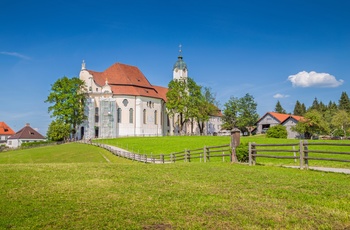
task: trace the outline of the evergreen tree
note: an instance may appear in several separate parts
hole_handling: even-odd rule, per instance
[[[304,103],[302,103],[301,108],[302,114],[301,112],[302,117],[306,112],[306,107]]]
[[[311,106],[308,110],[308,111],[312,110],[316,110],[319,111],[319,103],[317,98],[315,96],[315,98]]]
[[[293,114],[296,115],[302,116],[304,114],[302,105],[297,99],[293,112]]]
[[[339,102],[339,108],[340,110],[344,110],[349,113],[350,113],[350,100],[346,92],[342,92]]]
[[[280,113],[286,114],[286,111],[284,109],[281,105],[279,100],[278,100],[275,107],[275,112]]]

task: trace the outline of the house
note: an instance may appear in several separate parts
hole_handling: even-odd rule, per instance
[[[27,123],[24,128],[23,128],[17,132],[13,135],[8,138],[7,143],[6,145],[11,148],[15,148],[20,147],[22,143],[33,142],[44,141],[47,139],[38,132],[32,128],[31,128],[29,123]]]
[[[0,122],[0,145],[5,144],[6,144],[8,138],[14,134],[16,133],[4,122]]]
[[[287,138],[296,138],[298,134],[297,132],[293,131],[292,131],[291,127],[295,126],[303,117],[301,116],[271,112],[267,112],[266,114],[259,119],[256,123],[256,134],[259,134],[264,133],[271,127],[279,124],[285,126],[287,130],[287,134],[288,134]]]
[[[77,131],[77,137],[80,139],[103,138],[112,138],[126,136],[155,136],[176,135],[180,133],[179,127],[178,116],[169,117],[166,108],[166,95],[168,88],[151,84],[138,67],[120,63],[116,63],[105,70],[101,72],[87,69],[83,60],[79,77],[85,83],[87,90],[87,101],[85,109],[85,114],[87,118],[80,126]],[[173,79],[186,81],[188,74],[187,66],[183,59],[180,51],[178,58],[173,67]],[[221,126],[221,118],[219,114],[215,114],[207,125],[211,127],[205,130],[209,133],[219,130]],[[195,134],[199,134],[198,124],[191,124],[188,122],[184,127],[183,132],[187,134],[194,130]]]

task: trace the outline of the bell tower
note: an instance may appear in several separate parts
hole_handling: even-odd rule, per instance
[[[186,63],[183,61],[182,52],[182,46],[180,43],[179,48],[179,54],[178,59],[174,65],[173,68],[173,80],[184,80],[186,81],[188,76],[188,72]]]

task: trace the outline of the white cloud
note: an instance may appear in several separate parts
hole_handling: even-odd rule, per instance
[[[30,57],[26,56],[16,52],[8,52],[2,51],[4,52],[0,52],[0,54],[11,56],[17,57],[23,59],[30,60]]]
[[[272,97],[277,98],[286,98],[290,96],[291,95],[286,95],[278,93],[276,94]]]
[[[312,71],[309,73],[305,71],[301,71],[303,72],[300,72],[295,75],[290,75],[288,78],[289,82],[290,80],[292,84],[295,87],[323,87],[327,88],[332,87],[337,87],[343,84],[344,81],[342,79],[338,80],[333,76],[327,73],[319,73]]]

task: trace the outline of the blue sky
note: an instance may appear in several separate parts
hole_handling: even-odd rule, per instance
[[[102,71],[116,62],[137,66],[153,85],[167,86],[172,77],[172,68],[177,59],[179,44],[182,44],[182,53],[189,70],[189,74],[199,85],[211,87],[222,108],[231,96],[242,97],[247,93],[252,94],[258,104],[258,115],[273,111],[278,99],[287,112],[292,112],[297,99],[309,107],[316,96],[319,101],[327,103],[331,100],[337,103],[343,90],[349,94],[350,56],[350,1],[340,0],[294,0],[198,1],[194,0],[180,1],[162,1],[158,0],[136,1],[101,0],[97,1],[33,1],[2,0],[0,10],[0,121],[4,121],[17,132],[27,123],[45,135],[51,119],[47,111],[49,105],[44,102],[49,94],[51,86],[58,78],[79,76],[82,60],[85,60],[87,69]]]

